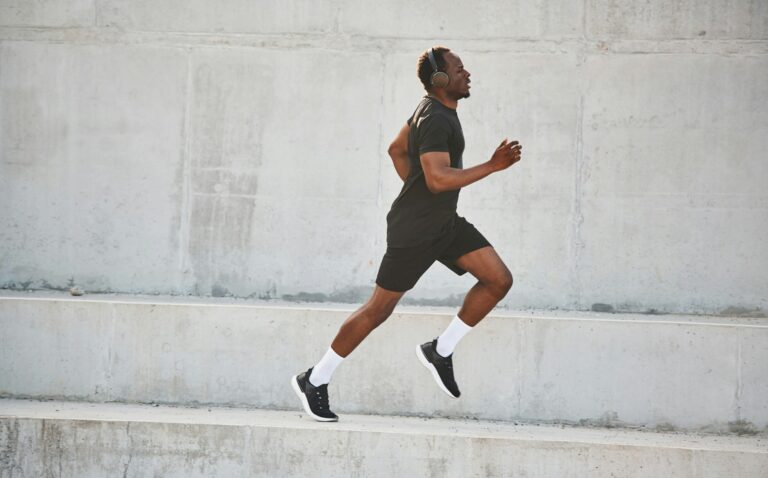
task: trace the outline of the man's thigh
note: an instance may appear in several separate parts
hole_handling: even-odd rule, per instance
[[[486,246],[463,255],[454,261],[458,266],[472,274],[474,277],[483,282],[491,282],[509,276],[511,279],[511,274],[509,270],[492,246]]]
[[[404,248],[398,248],[388,247],[379,267],[376,280],[376,284],[383,289],[392,292],[405,292],[413,288],[422,275],[427,271],[435,261],[439,249],[427,244],[419,246]]]

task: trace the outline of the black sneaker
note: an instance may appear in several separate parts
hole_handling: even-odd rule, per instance
[[[308,370],[291,378],[291,384],[293,389],[301,401],[305,412],[318,421],[338,421],[338,416],[329,409],[329,404],[327,388],[327,384],[315,387],[309,380],[313,367]]]
[[[418,346],[416,352],[420,361],[432,374],[439,387],[446,393],[452,397],[457,398],[461,395],[454,378],[452,362],[452,354],[447,357],[440,356],[436,351],[437,339],[431,342],[427,342]]]

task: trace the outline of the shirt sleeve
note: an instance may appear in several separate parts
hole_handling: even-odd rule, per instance
[[[419,154],[430,152],[449,152],[449,140],[451,133],[451,126],[449,120],[441,115],[431,115],[421,120],[417,125],[417,143],[419,147]]]

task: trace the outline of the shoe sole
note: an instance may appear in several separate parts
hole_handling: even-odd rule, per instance
[[[301,390],[298,383],[298,374],[291,378],[291,384],[292,388],[300,400],[305,411],[310,416],[317,421],[326,422],[333,422],[338,421],[338,418],[329,418],[321,417],[313,413],[310,408],[307,400],[305,394]]]
[[[416,353],[419,360],[431,373],[435,381],[438,385],[440,389],[448,395],[453,398],[459,398],[452,394],[443,383],[436,369],[429,361],[424,354],[419,344],[416,348]]]

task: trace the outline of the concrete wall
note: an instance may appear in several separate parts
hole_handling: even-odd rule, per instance
[[[401,310],[378,329],[339,368],[328,390],[334,410],[339,414],[412,415],[622,427],[641,427],[652,430],[681,430],[768,435],[768,319],[674,316],[652,317],[636,314],[616,315],[581,313],[493,315],[459,345],[453,364],[462,395],[458,401],[441,392],[415,356],[416,346],[437,336],[449,324],[452,309],[436,314]],[[187,302],[158,297],[151,302],[111,295],[95,300],[20,294],[0,298],[0,397],[184,404],[209,404],[270,409],[294,409],[300,405],[288,384],[291,376],[308,368],[322,355],[352,306],[346,308],[251,305],[229,299]]]
[[[768,309],[768,157],[768,3],[762,0],[634,3],[605,0],[463,4],[329,0],[270,3],[245,1],[0,0],[0,288],[64,288],[73,282],[92,292],[163,293],[361,302],[372,285],[385,245],[385,215],[401,184],[384,151],[423,93],[414,74],[416,57],[428,46],[442,42],[458,52],[473,75],[473,95],[459,106],[467,140],[466,165],[484,161],[505,135],[525,145],[523,163],[463,190],[459,209],[486,234],[512,269],[517,285],[503,304],[514,307],[589,309],[596,302],[618,309],[703,312]],[[409,297],[454,305],[473,280],[457,278],[439,265],[429,272]]]
[[[759,438],[646,433],[636,431],[580,429],[517,425],[477,421],[343,415],[338,423],[316,423],[301,412],[150,406],[0,399],[0,475],[4,478],[32,477],[83,478],[124,477],[205,478],[222,475],[231,478],[274,478],[320,476],[329,478],[405,476],[459,478],[616,478],[725,478],[764,478],[768,463],[768,446]]]

